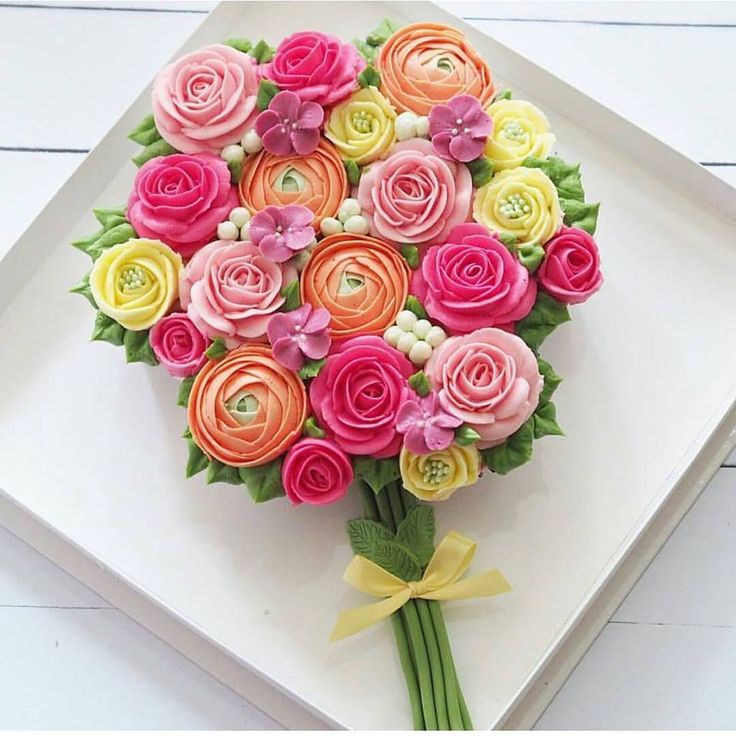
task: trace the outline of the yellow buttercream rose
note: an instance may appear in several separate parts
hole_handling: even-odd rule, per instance
[[[492,162],[496,171],[512,168],[520,165],[527,157],[546,158],[554,145],[555,137],[550,131],[550,125],[545,115],[538,108],[528,101],[503,99],[493,103],[486,110],[493,122],[493,129],[486,145],[485,154]]]
[[[115,320],[128,330],[139,331],[150,327],[166,314],[178,297],[179,278],[183,265],[181,256],[159,240],[132,239],[109,248],[97,259],[90,274],[91,291],[100,311]]]
[[[474,484],[478,480],[480,465],[480,454],[475,446],[462,447],[454,444],[445,449],[425,455],[417,455],[403,447],[400,454],[400,470],[404,487],[418,498],[427,501],[438,501],[448,499],[458,488]]]
[[[520,246],[531,243],[544,244],[561,228],[563,216],[556,187],[546,174],[537,168],[519,167],[498,172],[489,182],[476,191],[473,206],[473,218],[490,230],[506,235],[516,237],[516,245]]]
[[[371,86],[361,89],[350,96],[347,100],[333,108],[325,128],[325,135],[336,147],[343,157],[355,160],[357,164],[364,165],[379,158],[391,147],[395,140],[395,125],[396,113],[389,102],[376,87]]]

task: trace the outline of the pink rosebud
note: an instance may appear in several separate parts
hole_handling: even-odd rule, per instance
[[[250,222],[249,231],[249,240],[258,247],[263,255],[273,261],[279,263],[287,261],[299,251],[310,245],[315,238],[315,231],[312,225],[314,215],[310,209],[301,205],[292,204],[282,207],[268,206],[254,215]]]
[[[149,341],[156,357],[170,375],[179,378],[184,378],[193,375],[199,371],[206,361],[205,351],[207,347],[207,340],[185,313],[173,313],[163,318],[152,327],[149,334]]]
[[[353,480],[353,470],[348,456],[333,442],[321,439],[305,438],[293,445],[288,452],[282,465],[282,483],[287,496],[295,504],[305,503],[315,505],[323,505],[335,502],[345,496],[348,488]]]
[[[492,128],[492,121],[489,115],[484,112],[478,100],[471,95],[460,95],[449,100],[447,104],[438,104],[432,108],[429,115],[430,135],[433,147],[441,157],[466,163],[481,157]]]
[[[331,343],[328,327],[331,317],[329,312],[322,308],[315,309],[309,304],[305,304],[289,312],[275,314],[270,320],[267,327],[267,335],[272,347],[275,360],[286,368],[298,372],[303,366],[306,359],[318,360],[325,357],[329,351]]]
[[[324,110],[318,103],[310,101],[302,102],[296,92],[282,91],[273,97],[267,110],[262,111],[256,120],[255,129],[262,140],[264,149],[275,155],[286,156],[295,152],[300,155],[308,155],[317,148],[320,138],[320,128],[324,119]]]
[[[445,449],[451,445],[454,439],[454,429],[463,424],[462,420],[444,410],[439,401],[437,393],[432,391],[427,396],[408,401],[401,406],[397,414],[397,422],[396,427],[399,432],[404,433],[404,446],[414,454],[423,455],[440,450]]]

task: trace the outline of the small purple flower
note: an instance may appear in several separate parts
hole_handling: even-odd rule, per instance
[[[489,115],[485,113],[477,99],[469,95],[461,95],[453,98],[446,104],[435,105],[430,111],[429,120],[431,141],[436,152],[442,157],[466,163],[476,159],[482,154],[492,129],[492,121]]]
[[[404,446],[413,454],[424,455],[449,447],[454,440],[454,429],[463,424],[462,420],[446,412],[440,404],[437,393],[433,391],[426,396],[409,401],[402,405],[398,411],[396,427],[397,431],[404,434]]]
[[[301,205],[287,205],[283,207],[268,206],[254,215],[250,221],[249,230],[249,240],[258,247],[264,256],[274,262],[280,263],[289,260],[298,252],[309,246],[315,238],[315,231],[312,225],[314,215],[310,209]]]
[[[283,91],[276,94],[270,102],[269,107],[258,115],[255,124],[255,129],[267,151],[275,155],[285,156],[295,152],[300,155],[311,154],[318,147],[320,136],[320,128],[324,119],[324,109],[318,104],[311,101],[302,102],[295,92]]]
[[[303,367],[306,359],[318,360],[325,357],[330,349],[331,341],[329,330],[330,314],[326,309],[320,308],[315,309],[308,303],[296,309],[288,312],[274,314],[267,326],[267,334],[276,361],[290,370],[297,371]]]

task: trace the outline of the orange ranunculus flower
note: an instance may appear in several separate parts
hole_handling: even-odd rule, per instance
[[[392,35],[382,47],[376,63],[381,75],[381,90],[399,111],[411,111],[419,115],[427,115],[434,105],[446,102],[457,95],[466,94],[476,97],[484,108],[490,103],[495,92],[490,67],[460,31],[445,25],[432,23],[416,23],[402,27]]]
[[[253,213],[263,209],[268,205],[281,206],[296,204],[306,206],[315,213],[314,227],[318,228],[322,218],[335,216],[343,200],[348,196],[349,186],[343,162],[332,144],[322,139],[313,153],[303,156],[295,153],[287,156],[278,156],[263,150],[258,154],[247,157],[243,167],[239,188],[241,203]]]
[[[302,427],[307,415],[307,400],[305,388],[297,374],[275,362],[270,347],[258,344],[245,344],[229,353],[219,361],[210,360],[196,376],[188,402],[188,423],[194,440],[206,455],[230,466],[247,467],[262,465],[283,454],[301,435]]]
[[[325,238],[314,248],[300,279],[302,302],[326,309],[331,315],[330,329],[333,339],[343,339],[357,335],[381,335],[394,321],[406,302],[411,271],[405,260],[394,247],[370,236],[340,233]]]

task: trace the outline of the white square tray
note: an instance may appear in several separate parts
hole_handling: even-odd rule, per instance
[[[275,40],[300,27],[319,27],[348,39],[363,34],[386,14],[401,22],[438,19],[462,28],[489,61],[498,79],[548,112],[564,158],[581,161],[588,198],[604,202],[598,234],[607,282],[604,289],[544,344],[542,353],[566,379],[555,399],[567,437],[540,440],[532,463],[508,477],[490,477],[437,508],[440,532],[456,527],[481,542],[475,567],[500,566],[515,591],[495,600],[448,604],[445,609],[462,682],[478,728],[530,725],[735,441],[736,343],[730,339],[736,296],[730,277],[736,267],[736,191],[697,165],[529,61],[433,5],[422,3],[222,3],[187,41],[182,52],[235,35]],[[285,725],[361,728],[409,727],[409,711],[389,626],[382,626],[333,646],[326,642],[337,609],[365,600],[340,579],[350,555],[343,524],[359,510],[354,497],[330,509],[291,508],[282,500],[254,508],[243,489],[183,480],[185,412],[175,405],[177,386],[163,371],[125,365],[121,349],[88,342],[93,314],[81,298],[66,293],[89,265],[67,242],[94,229],[90,208],[124,202],[135,171],[129,159],[136,147],[124,137],[150,108],[146,89],[0,263],[0,386],[4,387],[0,415],[0,521]]]

